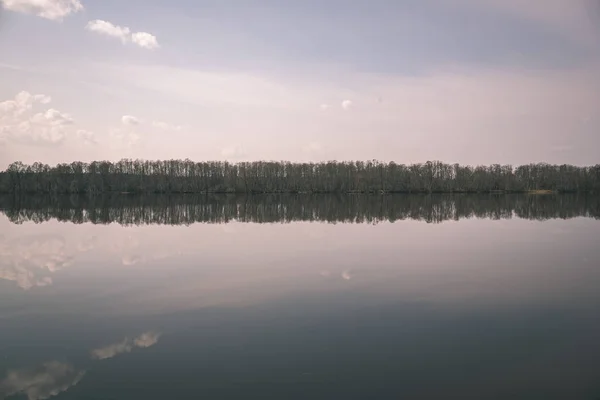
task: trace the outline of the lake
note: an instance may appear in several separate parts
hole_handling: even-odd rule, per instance
[[[338,399],[600,399],[600,197],[587,195],[383,195],[209,196],[121,196],[93,198],[2,197],[0,203],[0,398],[15,399]]]

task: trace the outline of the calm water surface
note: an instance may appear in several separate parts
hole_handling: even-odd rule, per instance
[[[89,199],[3,199],[0,220],[0,398],[17,399],[369,399],[600,399],[600,198],[565,196],[310,196],[301,197],[177,197]]]

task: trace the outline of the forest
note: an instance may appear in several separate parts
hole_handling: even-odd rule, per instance
[[[600,192],[600,165],[581,167],[571,165],[531,164],[514,167],[510,165],[464,166],[437,161],[408,165],[393,162],[363,161],[300,163],[281,161],[265,161],[230,163],[221,161],[195,162],[188,160],[171,160],[157,161],[124,159],[117,162],[104,161],[63,163],[52,167],[38,162],[31,165],[15,162],[0,174],[0,193],[27,194],[81,194],[94,195],[102,193],[329,193],[471,193],[544,191],[561,192]]]
[[[600,196],[574,193],[561,195],[493,194],[421,194],[407,195],[401,194],[385,196],[373,195],[311,194],[273,194],[248,196],[244,194],[180,194],[136,195],[122,196],[117,194],[93,196],[80,195],[48,196],[22,196],[0,195],[0,209],[11,222],[18,224],[28,221],[40,223],[55,219],[62,222],[102,224],[117,223],[123,225],[188,225],[196,223],[227,223],[232,221],[252,223],[289,223],[297,221],[339,223],[371,223],[417,220],[432,223],[469,218],[485,218],[495,220],[517,218],[534,220],[563,219],[582,217],[600,219]]]

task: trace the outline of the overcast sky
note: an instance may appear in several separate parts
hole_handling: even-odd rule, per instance
[[[535,1],[513,0],[300,0],[0,0],[0,169],[14,161],[50,163],[124,158],[216,160],[325,160],[374,159],[410,163],[432,160],[470,164],[549,162],[583,165],[600,163],[600,0],[555,0]]]

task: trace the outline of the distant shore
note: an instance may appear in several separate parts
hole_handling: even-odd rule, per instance
[[[600,193],[600,165],[581,167],[569,165],[554,165],[543,163],[522,165],[515,168],[510,165],[464,166],[436,161],[408,165],[375,161],[333,161],[313,163],[263,161],[231,163],[219,161],[195,162],[188,160],[172,160],[154,161],[125,159],[117,162],[97,161],[89,163],[75,162],[68,164],[59,164],[53,167],[40,163],[29,165],[18,162],[11,164],[8,169],[0,173],[0,193],[27,194],[77,194],[96,195],[110,193],[132,194],[137,193],[219,193],[276,194],[326,193],[335,194],[376,193],[510,193],[543,194],[585,192]]]

